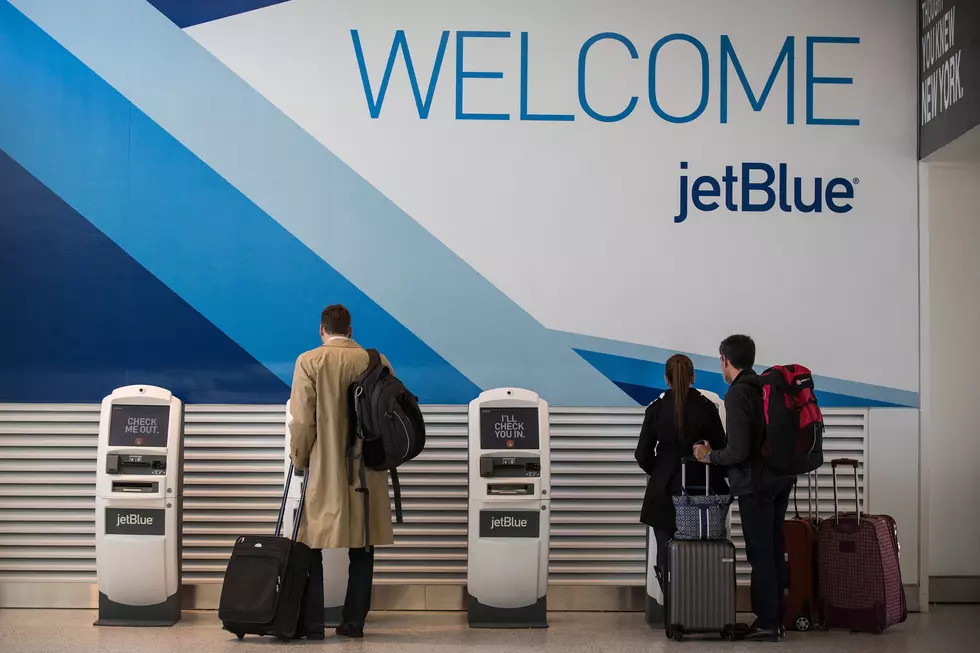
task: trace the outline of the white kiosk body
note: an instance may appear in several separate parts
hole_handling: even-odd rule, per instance
[[[341,623],[347,588],[349,559],[347,549],[322,549],[324,588],[324,626],[335,627]],[[303,484],[293,481],[288,490],[282,533],[291,533],[298,509]],[[286,409],[285,452],[285,463],[284,482],[290,466],[290,435],[289,426],[291,422],[290,404],[287,400]],[[302,470],[296,470],[294,480],[299,480],[302,476]],[[311,506],[307,504],[304,510],[310,510]]]
[[[656,574],[656,565],[658,544],[653,527],[648,527],[647,534],[646,579],[645,616],[648,624],[659,627],[663,626],[665,614],[664,609],[664,599],[660,584]],[[722,398],[714,392],[692,388],[712,401],[719,410],[722,426],[726,426],[724,404]],[[661,398],[665,395],[661,394]]]
[[[102,402],[99,432],[96,486],[96,545],[99,618],[95,625],[118,626],[169,626],[177,622],[181,615],[180,589],[181,571],[184,406],[169,390],[151,386],[135,385],[116,389]]]
[[[551,493],[549,421],[549,405],[535,393],[527,390],[505,388],[484,392],[469,405],[468,548],[467,595],[469,626],[488,628],[547,628],[547,598],[550,533],[550,507]]]

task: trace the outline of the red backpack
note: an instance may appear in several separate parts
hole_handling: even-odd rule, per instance
[[[761,453],[769,468],[779,474],[794,475],[805,474],[818,468],[823,464],[822,442],[824,427],[823,418],[814,393],[814,383],[810,370],[800,365],[773,366],[762,373],[764,410],[766,418],[766,434]]]

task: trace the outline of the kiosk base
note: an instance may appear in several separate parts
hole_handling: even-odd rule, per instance
[[[650,626],[663,628],[664,624],[665,613],[664,608],[655,598],[647,594],[645,598],[645,615],[646,621]]]
[[[467,592],[468,625],[473,628],[501,629],[548,628],[547,617],[547,596],[540,598],[535,604],[524,607],[512,608],[498,608],[484,605]]]
[[[334,628],[340,625],[342,621],[342,616],[343,606],[339,606],[335,607],[326,607],[324,610],[324,626],[328,628]]]
[[[158,604],[145,606],[133,606],[116,603],[100,592],[99,597],[99,619],[93,624],[97,626],[118,627],[171,627],[181,619],[181,603],[180,592],[175,593],[164,602]]]

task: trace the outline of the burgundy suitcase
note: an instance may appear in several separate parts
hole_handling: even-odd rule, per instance
[[[895,521],[887,516],[861,514],[859,502],[856,514],[840,514],[838,505],[836,467],[840,465],[853,467],[855,475],[855,496],[857,500],[857,474],[859,462],[849,459],[832,460],[834,487],[835,517],[822,522],[818,530],[818,582],[823,616],[829,628],[880,633],[894,624],[904,622],[908,616],[899,563],[899,548]]]
[[[801,517],[797,500],[797,492],[795,484],[793,493],[795,517],[786,520],[784,526],[785,546],[788,570],[788,587],[784,617],[784,626],[789,630],[806,631],[821,624],[817,594],[817,567],[816,562],[817,540],[817,531],[819,524],[819,505],[816,487],[816,473],[807,474],[808,488],[807,504],[808,508],[807,517]],[[816,504],[816,510],[812,507]]]

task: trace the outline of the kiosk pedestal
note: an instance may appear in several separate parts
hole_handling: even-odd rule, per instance
[[[167,390],[151,386],[128,386],[116,390],[102,402],[99,432],[96,486],[96,548],[99,597],[99,619],[94,624],[104,626],[170,626],[179,621],[181,614],[180,596],[182,520],[183,435],[183,404]]]
[[[550,537],[550,450],[548,404],[533,392],[515,388],[486,391],[469,405],[469,423],[468,573],[467,578],[468,620],[471,627],[496,628],[547,628],[546,603]]]
[[[340,625],[347,590],[349,558],[347,549],[323,549],[324,625],[329,628]],[[283,527],[283,533],[291,533],[298,509],[302,485],[298,482],[293,482],[289,487]],[[291,419],[288,401],[286,407],[285,453],[285,474],[288,474],[290,466],[290,441],[289,426]],[[302,476],[302,470],[296,470],[296,481]],[[304,509],[309,510],[311,506],[307,505]]]
[[[665,613],[664,608],[664,597],[655,571],[657,556],[658,544],[653,527],[647,527],[647,550],[646,583],[645,614],[647,623],[652,626],[663,627]]]

